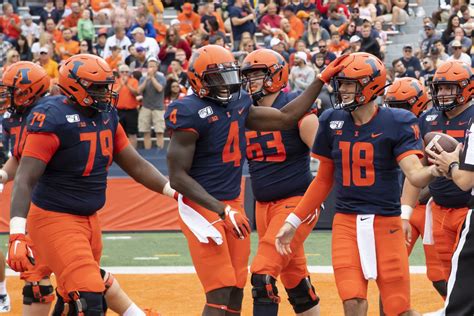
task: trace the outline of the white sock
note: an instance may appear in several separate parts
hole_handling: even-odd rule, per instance
[[[7,294],[6,283],[6,279],[2,282],[0,282],[0,295],[4,295]]]
[[[129,306],[129,307],[123,314],[123,316],[146,316],[144,312],[138,307],[137,307],[135,303],[131,303],[133,304]]]

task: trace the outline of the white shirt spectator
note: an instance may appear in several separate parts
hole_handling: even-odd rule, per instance
[[[157,42],[154,38],[147,37],[146,36],[142,42],[136,41],[135,44],[136,48],[138,46],[144,47],[147,53],[146,52],[146,57],[149,58],[149,57],[153,57],[157,58],[160,49]]]
[[[290,82],[294,88],[294,89],[299,90],[303,90],[307,88],[311,83],[314,79],[315,75],[315,70],[311,67],[307,65],[307,57],[306,53],[302,52],[297,52],[295,55],[295,66],[292,67],[290,73]]]
[[[465,63],[471,67],[471,62],[472,64],[471,57],[467,54],[462,52],[459,58],[455,58],[455,56],[453,55],[448,58],[448,60],[459,60]]]
[[[115,46],[117,46],[121,48],[121,52],[123,59],[127,58],[130,54],[128,50],[129,46],[133,44],[131,42],[128,37],[124,35],[123,39],[119,39],[114,35],[107,38],[104,50],[104,59],[112,55],[110,48],[110,47]]]
[[[38,25],[36,23],[32,22],[28,27],[24,22],[21,26],[21,34],[25,36],[27,39],[30,35],[32,39],[38,39],[40,35],[40,29]]]

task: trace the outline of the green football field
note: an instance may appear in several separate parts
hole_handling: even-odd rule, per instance
[[[102,266],[191,266],[192,264],[186,241],[183,234],[179,232],[158,232],[154,233],[107,233],[103,235],[103,247]],[[305,242],[305,247],[308,260],[308,265],[331,266],[331,231],[324,231],[322,232],[313,232]],[[420,266],[425,264],[424,257],[420,240],[419,239],[410,258],[410,265]],[[258,237],[254,232],[251,237],[252,249],[251,259],[255,253],[257,247]],[[6,249],[8,235],[0,236],[4,252]]]

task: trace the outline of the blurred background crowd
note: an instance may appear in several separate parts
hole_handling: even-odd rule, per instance
[[[148,149],[155,145],[163,149],[165,132],[163,115],[169,103],[190,93],[186,72],[192,52],[207,44],[220,45],[232,51],[240,62],[250,52],[259,48],[268,48],[280,53],[290,65],[290,79],[286,90],[304,90],[316,76],[337,56],[350,52],[369,52],[381,58],[389,68],[389,81],[405,76],[417,78],[427,86],[438,65],[449,59],[459,59],[472,67],[474,6],[465,0],[416,0],[229,0],[225,1],[117,0],[72,0],[40,1],[10,0],[2,5],[3,12],[0,18],[0,73],[18,60],[34,61],[45,68],[54,83],[58,76],[58,68],[68,57],[80,53],[91,53],[103,57],[116,73],[115,91],[119,92],[118,107],[120,118],[133,145]],[[315,105],[320,113],[331,106],[332,87],[327,85]],[[53,83],[50,94],[58,94],[60,89]]]

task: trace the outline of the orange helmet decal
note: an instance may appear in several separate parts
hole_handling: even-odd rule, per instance
[[[426,108],[429,101],[427,94],[426,88],[422,85],[420,81],[414,78],[408,77],[398,78],[389,87],[386,92],[385,101],[390,107],[401,108],[411,111],[418,117]]]
[[[474,75],[471,67],[463,62],[454,60],[450,60],[443,63],[436,71],[430,86],[433,99],[433,105],[437,110],[444,111],[448,111],[453,109],[458,106],[461,106],[467,103],[471,100],[474,93]],[[450,88],[451,92],[450,94],[444,93],[440,94],[439,90],[442,85]]]
[[[50,85],[50,79],[44,68],[37,64],[27,61],[22,61],[15,63],[6,69],[2,77],[2,81],[0,85],[0,98],[2,103],[2,109],[9,109],[9,111],[17,111],[33,105],[37,100],[48,92]]]
[[[386,69],[382,61],[372,54],[366,53],[353,53],[339,63],[345,67],[338,75],[333,78],[332,82],[335,88],[336,100],[335,109],[343,109],[351,111],[362,105],[366,104],[372,101],[378,96],[382,95],[386,84]],[[355,92],[353,101],[348,104],[343,104],[339,85],[345,81],[349,81],[356,82],[358,86],[357,91]]]
[[[248,92],[257,100],[264,96],[263,90],[270,93],[275,93],[287,86],[289,73],[288,65],[283,57],[278,53],[269,49],[260,49],[250,53],[242,62],[242,73],[248,84]],[[262,90],[254,92],[250,91],[250,86],[253,80],[262,80]],[[252,78],[251,73],[259,70],[264,72],[264,76],[260,78]]]
[[[225,104],[233,98],[233,94],[240,91],[241,86],[240,69],[234,57],[231,52],[220,46],[216,45],[207,45],[197,50],[192,56],[187,73],[190,84],[195,94],[202,98],[208,98]]]
[[[79,54],[68,58],[59,70],[59,75],[58,84],[64,94],[81,106],[94,108],[100,111],[109,111],[115,103],[117,99],[116,93],[112,91],[112,86],[115,80],[111,67],[101,57],[89,54]]]

